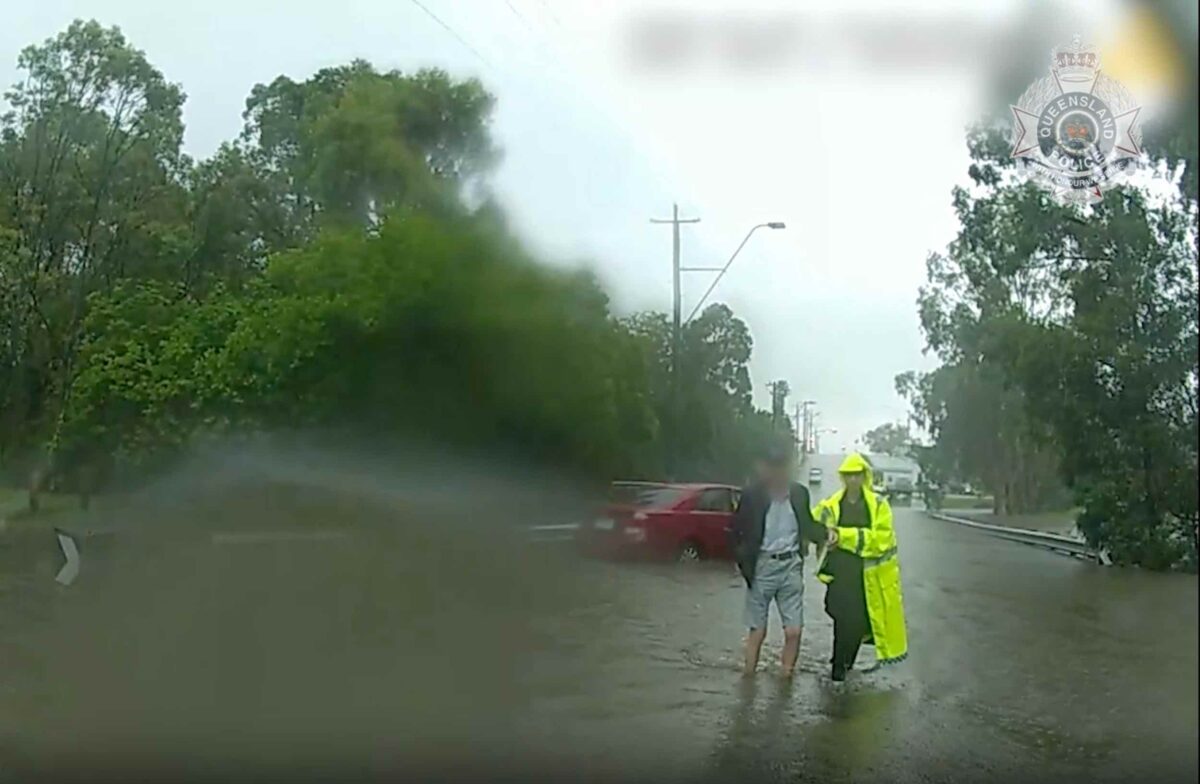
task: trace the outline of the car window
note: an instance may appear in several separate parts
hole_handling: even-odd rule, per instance
[[[642,509],[657,509],[672,506],[686,495],[686,491],[680,488],[663,485],[645,484],[612,485],[610,500],[614,504]]]
[[[642,508],[663,508],[673,505],[683,498],[687,492],[678,488],[663,487],[646,490],[639,494],[636,505]]]
[[[734,507],[733,493],[727,488],[708,488],[701,493],[694,507],[696,511],[729,513],[733,511]]]
[[[610,488],[609,499],[613,504],[630,505],[638,505],[638,499],[644,495],[664,488],[666,486],[650,483],[628,482],[618,482],[612,484]]]

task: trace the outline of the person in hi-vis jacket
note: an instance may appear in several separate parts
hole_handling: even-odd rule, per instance
[[[813,517],[827,529],[826,550],[817,572],[818,579],[827,585],[824,609],[834,622],[834,640],[831,661],[833,681],[842,681],[854,666],[860,647],[865,643],[874,645],[877,666],[901,661],[907,657],[907,641],[896,540],[891,509],[887,501],[872,490],[871,465],[859,454],[853,453],[838,468],[843,487],[818,504],[813,511]]]

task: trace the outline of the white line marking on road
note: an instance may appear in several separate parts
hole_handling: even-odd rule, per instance
[[[219,533],[213,534],[212,543],[216,545],[259,544],[263,543],[331,541],[345,539],[348,535],[342,531],[315,531],[303,532],[276,531],[272,532],[241,532]]]

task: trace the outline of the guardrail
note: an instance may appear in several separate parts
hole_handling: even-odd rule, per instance
[[[993,536],[1047,549],[1063,554],[1094,561],[1106,565],[1111,565],[1111,560],[1105,551],[1097,550],[1087,543],[1077,538],[1047,532],[993,525],[937,512],[926,512],[929,516],[939,520],[950,522],[981,530]]]

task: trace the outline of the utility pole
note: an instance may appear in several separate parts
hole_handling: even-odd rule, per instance
[[[793,419],[793,433],[796,453],[798,457],[802,457],[805,453],[801,433],[802,428],[801,411],[801,407],[798,402],[795,407]]]
[[[673,314],[670,357],[672,420],[668,431],[670,471],[675,472],[677,436],[680,416],[679,405],[679,373],[682,319],[681,286],[681,248],[680,225],[686,223],[698,223],[700,218],[680,219],[678,205],[674,203],[672,219],[651,219],[651,223],[659,224],[672,223],[673,235],[672,272],[673,276]]]
[[[678,469],[676,452],[677,435],[682,425],[680,377],[680,367],[682,363],[682,329],[685,323],[682,314],[681,274],[685,272],[716,272],[716,276],[687,319],[688,323],[697,314],[724,275],[755,232],[763,227],[775,230],[785,229],[786,225],[781,221],[772,221],[758,224],[752,227],[723,267],[682,267],[680,225],[700,222],[699,218],[679,218],[678,204],[674,204],[671,219],[650,219],[653,224],[671,224],[673,240],[672,271],[673,295],[673,311],[670,353],[670,398],[671,420],[664,429],[667,433],[669,470],[672,474]]]
[[[673,204],[673,214],[671,219],[650,219],[653,224],[672,224],[673,248],[672,264],[673,282],[673,313],[672,352],[676,352],[679,344],[682,321],[681,282],[681,244],[680,225],[700,222],[700,218],[681,219],[679,215],[678,204]]]
[[[783,421],[787,418],[786,411],[786,400],[790,392],[790,388],[786,380],[777,380],[768,384],[772,402],[771,416],[772,420],[772,429],[777,432],[783,429]]]
[[[807,455],[813,451],[814,409],[816,402],[811,400],[805,400],[800,403],[798,407],[797,415],[800,420],[800,425],[802,449],[802,454]]]

